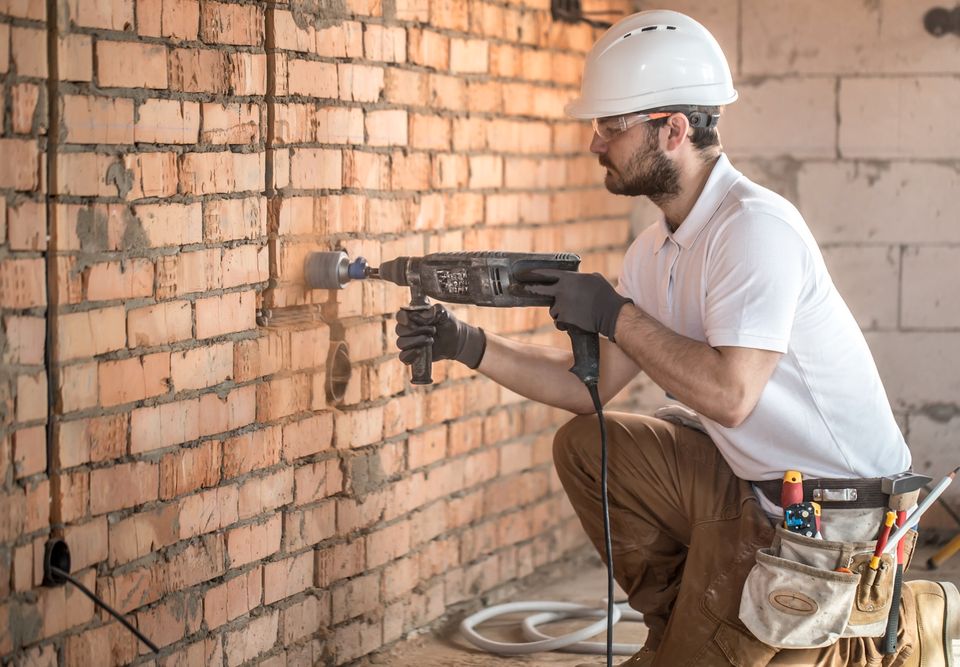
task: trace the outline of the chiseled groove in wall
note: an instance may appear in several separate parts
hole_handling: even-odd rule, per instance
[[[59,71],[60,0],[47,0],[47,105],[48,119],[46,153],[46,186],[43,190],[46,202],[47,224],[46,265],[47,272],[46,281],[47,303],[46,317],[45,364],[47,378],[48,402],[46,433],[46,471],[50,486],[49,524],[52,531],[62,532],[61,519],[59,462],[56,450],[56,438],[58,367],[57,362],[58,273],[57,266],[57,215],[55,194],[59,189],[56,157],[60,142]]]

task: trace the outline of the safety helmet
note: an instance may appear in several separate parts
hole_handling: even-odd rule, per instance
[[[576,118],[589,119],[676,105],[721,106],[734,102],[737,98],[728,64],[717,42],[707,29],[688,16],[670,10],[654,10],[636,13],[620,20],[603,35],[588,53],[582,78],[581,95],[566,105],[565,113]]]

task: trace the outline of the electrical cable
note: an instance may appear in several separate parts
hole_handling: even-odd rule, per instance
[[[599,396],[598,383],[594,381],[585,383],[592,399],[599,422],[601,441],[601,495],[607,575],[607,624],[606,647],[606,667],[612,667],[613,647],[614,578],[613,574],[612,537],[609,514],[608,489],[608,452],[606,428],[602,403]]]
[[[50,572],[57,577],[61,577],[75,586],[96,604],[108,612],[155,653],[159,653],[160,649],[119,613],[87,588],[84,584],[67,572],[55,566],[50,566]]]

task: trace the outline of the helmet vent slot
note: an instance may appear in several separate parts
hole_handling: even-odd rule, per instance
[[[660,26],[648,26],[641,29],[641,32],[644,32],[654,30],[658,30]]]

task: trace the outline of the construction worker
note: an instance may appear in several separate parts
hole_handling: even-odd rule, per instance
[[[887,503],[876,500],[880,478],[910,469],[911,460],[863,335],[830,279],[820,252],[802,216],[787,200],[743,177],[723,153],[717,127],[722,108],[738,98],[720,45],[701,24],[675,11],[649,11],[624,18],[603,35],[587,56],[580,96],[567,106],[569,116],[591,120],[595,129],[590,148],[604,168],[606,189],[618,195],[649,197],[664,215],[639,235],[626,252],[616,288],[598,274],[541,271],[539,292],[556,297],[550,312],[559,327],[572,326],[602,334],[600,396],[605,403],[641,371],[692,412],[683,418],[668,410],[669,419],[618,413],[607,414],[610,513],[615,577],[634,608],[642,612],[649,630],[645,647],[624,666],[890,665],[947,665],[956,589],[929,582],[908,583],[904,589],[896,653],[883,656],[879,636],[838,637],[846,619],[828,642],[780,643],[773,628],[765,643],[743,623],[742,590],[759,551],[774,544],[776,523],[783,523],[778,486],[789,468],[862,500],[835,503],[822,511],[823,538],[837,544],[874,540]],[[397,313],[400,360],[412,362],[412,348],[432,344],[434,359],[456,359],[523,396],[579,414],[559,430],[553,448],[557,472],[589,538],[603,555],[599,429],[587,391],[570,372],[571,351],[516,342],[461,322],[440,305],[430,311]],[[805,614],[822,614],[815,604],[788,610],[799,624]],[[827,571],[833,584],[848,575]],[[795,600],[810,596],[798,588]]]

